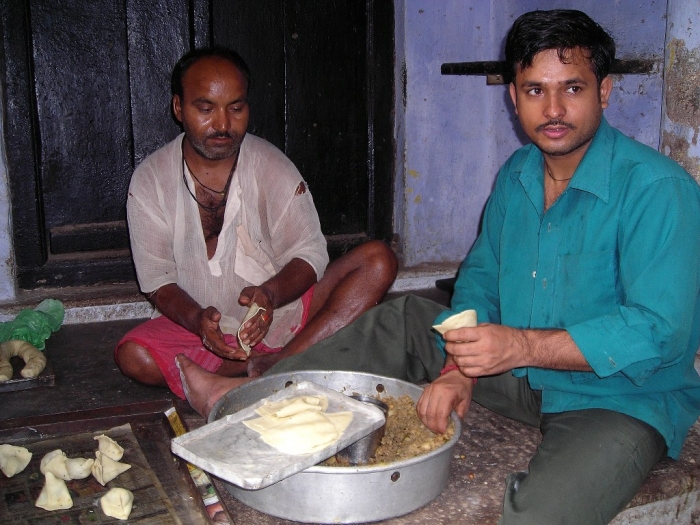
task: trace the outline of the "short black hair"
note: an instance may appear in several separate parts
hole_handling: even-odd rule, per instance
[[[247,90],[250,91],[251,83],[251,75],[250,70],[244,59],[235,51],[223,46],[213,46],[191,50],[180,58],[173,69],[171,77],[171,95],[177,95],[182,98],[183,94],[183,85],[182,80],[187,70],[198,61],[204,58],[215,57],[221,58],[226,60],[233,64],[243,75],[247,83]]]
[[[587,52],[599,85],[609,73],[611,65],[615,57],[615,44],[613,39],[602,27],[581,11],[560,9],[561,10],[534,11],[523,14],[514,22],[507,36],[505,51],[507,80],[512,83],[519,68],[525,69],[531,66],[534,58],[539,52],[556,49],[560,60],[565,63],[569,51],[579,48]]]

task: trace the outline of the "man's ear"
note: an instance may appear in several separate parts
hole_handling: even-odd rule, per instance
[[[182,115],[181,100],[179,95],[175,94],[172,99],[172,108],[173,114],[178,121],[182,124]]]
[[[601,82],[599,95],[601,106],[604,109],[608,107],[609,103],[609,99],[612,89],[613,82],[610,76],[606,76]]]
[[[514,106],[516,116],[518,114],[517,103],[517,97],[515,84],[511,82],[509,85],[509,90],[510,96]]]

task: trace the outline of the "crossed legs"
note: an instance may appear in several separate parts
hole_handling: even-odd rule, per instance
[[[277,354],[267,354],[253,357],[246,363],[226,361],[217,369],[217,374],[232,377],[249,374],[254,377],[260,375],[276,362],[286,357],[300,353],[313,344],[325,338],[353,321],[361,314],[378,303],[394,281],[398,266],[396,256],[386,244],[380,241],[368,241],[329,264],[323,277],[315,286],[306,326]],[[115,350],[115,361],[124,374],[146,384],[166,386],[167,382],[155,359],[148,350],[134,341],[126,341]]]

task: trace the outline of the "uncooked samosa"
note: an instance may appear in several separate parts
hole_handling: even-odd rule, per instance
[[[68,474],[72,480],[87,478],[91,473],[92,466],[95,460],[91,458],[87,459],[83,458],[67,458],[65,463]]]
[[[100,498],[100,505],[105,515],[122,520],[128,519],[132,508],[134,497],[132,493],[128,490],[123,488],[112,488]]]
[[[64,480],[56,477],[48,470],[45,474],[45,484],[34,506],[50,511],[68,509],[74,505]]]
[[[477,314],[476,310],[470,309],[451,316],[446,319],[441,323],[437,325],[433,325],[433,328],[438,331],[443,336],[447,331],[465,327],[477,327]]]
[[[95,478],[100,484],[105,485],[122,473],[131,468],[132,465],[112,460],[113,459],[97,450],[96,455],[96,459],[92,466],[92,473]]]
[[[6,444],[0,444],[0,469],[7,477],[11,477],[23,471],[29,463],[32,457],[32,453],[27,449],[23,447]]]
[[[123,458],[124,449],[115,441],[111,438],[105,435],[100,435],[93,438],[99,442],[98,450],[103,454],[107,456],[111,459],[115,461],[119,461]]]
[[[56,449],[46,454],[42,459],[40,465],[40,470],[43,475],[50,471],[56,477],[66,481],[71,479],[71,477],[68,473],[66,463],[67,458],[64,452],[60,449]]]

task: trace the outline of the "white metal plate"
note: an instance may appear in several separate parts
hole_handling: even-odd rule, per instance
[[[196,430],[175,438],[171,442],[172,452],[194,465],[220,478],[245,489],[258,489],[263,488],[323,461],[383,425],[385,421],[382,411],[376,407],[363,403],[341,393],[308,381],[301,381],[257,402],[236,413],[205,425]],[[263,442],[258,433],[245,426],[242,421],[260,416],[254,410],[268,401],[277,401],[292,397],[325,395],[329,402],[327,412],[352,411],[353,418],[349,426],[336,442],[321,450],[305,455],[286,455]]]

